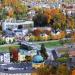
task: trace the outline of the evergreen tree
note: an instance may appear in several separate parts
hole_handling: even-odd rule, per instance
[[[45,44],[41,44],[41,48],[40,52],[44,59],[47,59],[48,55],[46,51],[46,49],[44,45]]]

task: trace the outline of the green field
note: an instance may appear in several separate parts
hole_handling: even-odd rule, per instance
[[[55,41],[51,41],[41,42],[37,42],[35,43],[41,45],[42,43],[46,46],[45,47],[49,48],[61,46],[63,45],[57,40],[53,40]]]
[[[13,47],[13,46],[17,48],[21,47],[18,45],[13,45],[11,46],[0,46],[0,52],[9,52],[9,47]]]

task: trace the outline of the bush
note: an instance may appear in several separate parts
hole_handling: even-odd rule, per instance
[[[29,41],[35,41],[35,39],[36,41],[35,36],[31,35],[33,36],[30,36]]]
[[[17,40],[13,39],[13,43]]]
[[[56,61],[59,62],[67,62],[68,60],[68,58],[67,57],[63,57],[61,58],[57,58]]]
[[[0,45],[2,45],[6,43],[6,41],[2,39],[0,39]]]
[[[27,55],[28,56],[25,56],[26,63],[27,62],[31,62],[32,61],[32,57]]]

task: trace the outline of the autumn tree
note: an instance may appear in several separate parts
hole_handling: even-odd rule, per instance
[[[52,17],[51,12],[51,10],[49,9],[44,9],[44,11],[43,11],[45,16],[47,17],[47,23],[49,23]]]
[[[18,62],[18,52],[17,48],[13,47],[9,47],[10,57],[11,55],[11,61],[14,62]]]
[[[75,75],[75,68],[74,68],[71,73],[71,75]]]
[[[40,36],[41,32],[41,29],[38,28],[34,30],[33,33],[35,36]]]
[[[57,75],[69,75],[69,73],[68,66],[65,64],[60,64],[58,67],[57,71]]]
[[[64,30],[65,30],[67,26],[66,22],[66,18],[64,14],[61,12],[58,14],[54,15],[50,22],[51,27],[55,30],[55,33],[57,29]],[[62,18],[63,18],[63,19],[62,20]]]
[[[71,40],[73,44],[74,42],[75,44],[75,32],[72,32]]]
[[[39,11],[41,12],[37,12],[37,14],[33,17],[34,25],[35,26],[39,27],[37,26],[42,27],[47,26],[51,26],[53,30],[54,28],[55,32],[57,29],[65,30],[67,25],[66,22],[66,17],[62,12],[61,10],[56,8],[55,9],[51,9],[47,8],[42,10],[44,11],[43,12]]]
[[[51,68],[53,67],[46,65],[44,67],[40,68],[38,68],[36,72],[37,74],[38,75],[51,75]]]
[[[17,0],[3,0],[3,2],[4,8],[9,7],[7,8],[12,8],[8,10],[7,13],[8,13],[7,16],[11,17],[15,17],[17,19],[25,19],[27,11],[27,9],[26,5],[25,5],[21,2]]]
[[[75,27],[75,23],[74,19],[70,17],[70,18],[67,19],[68,26],[72,31]]]

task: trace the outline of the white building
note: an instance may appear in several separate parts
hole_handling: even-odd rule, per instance
[[[2,24],[2,29],[5,30],[9,29],[14,30],[20,29],[19,28],[19,27],[23,29],[30,28],[32,28],[34,26],[34,22],[33,21],[29,21],[19,20],[15,20],[9,19],[11,20],[5,20]]]

